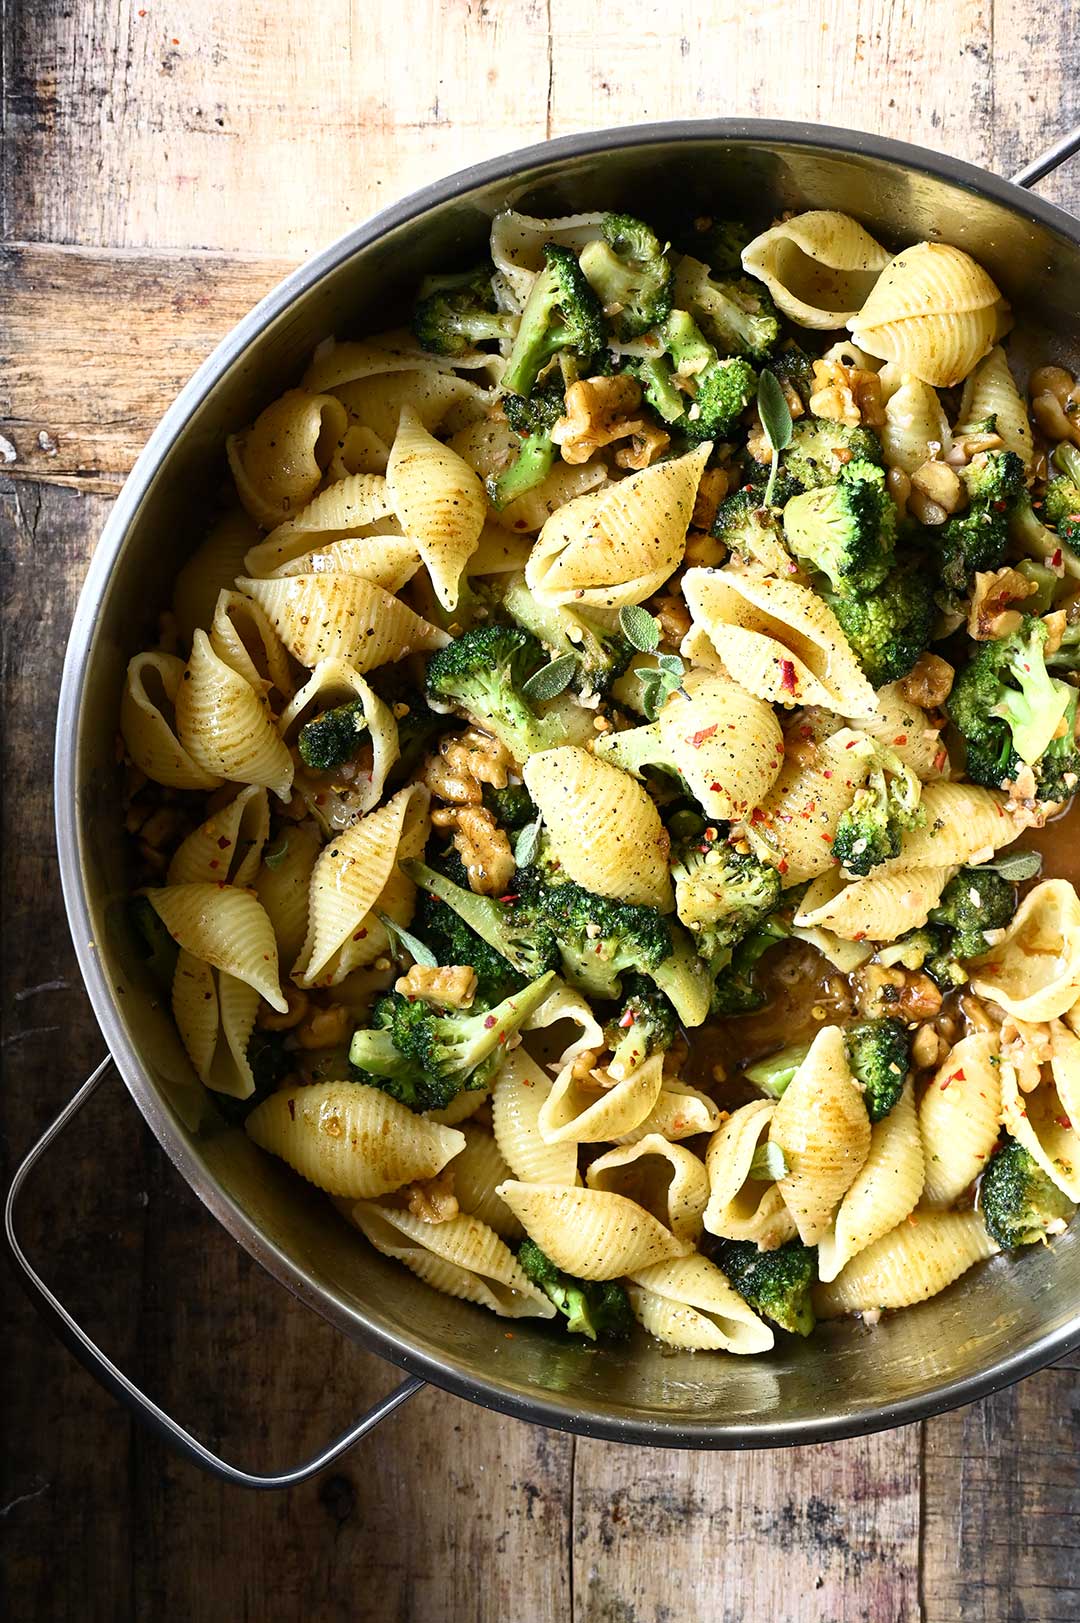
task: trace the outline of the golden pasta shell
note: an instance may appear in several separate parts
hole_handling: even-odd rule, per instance
[[[827,1233],[839,1203],[861,1170],[870,1147],[870,1125],[864,1101],[848,1067],[842,1032],[835,1026],[820,1029],[808,1054],[780,1099],[770,1126],[769,1139],[783,1150],[789,1171],[777,1182],[804,1244],[814,1245]]]
[[[1007,328],[1007,306],[989,275],[966,252],[946,244],[923,242],[904,250],[888,265],[860,310],[847,323],[859,346],[935,387],[949,387],[961,382]]]
[[[707,817],[726,820],[746,814],[759,803],[777,777],[784,758],[783,736],[771,706],[738,685],[706,671],[689,671],[682,681],[682,691],[673,693],[661,709],[658,719],[662,741]]]
[[[401,1262],[428,1284],[446,1294],[481,1305],[501,1317],[553,1319],[557,1310],[546,1294],[528,1279],[504,1241],[477,1217],[463,1214],[438,1224],[428,1223],[404,1210],[363,1201],[352,1208],[351,1219],[378,1251]]]
[[[270,572],[270,578],[297,575],[358,575],[394,595],[410,580],[420,567],[420,556],[414,541],[403,535],[376,533],[364,536],[344,537],[316,551],[304,553]]]
[[[861,1170],[841,1201],[832,1230],[821,1238],[818,1247],[818,1274],[822,1282],[834,1281],[849,1260],[895,1228],[915,1208],[923,1188],[925,1165],[912,1085],[909,1079],[892,1110],[872,1126],[869,1152]]]
[[[1072,1114],[1080,1102],[1080,1039],[1059,1024],[1051,1031],[1051,1080],[1042,1079],[1031,1093],[1022,1093],[1014,1065],[1003,1061],[1000,1068],[1002,1120],[1009,1135],[1018,1141],[1051,1180],[1069,1199],[1080,1202],[1080,1127],[1080,1114]]]
[[[285,699],[291,698],[294,687],[287,654],[263,610],[253,599],[238,591],[223,589],[217,600],[209,635],[211,646],[220,659],[240,676],[263,698],[275,690]]]
[[[813,210],[789,218],[759,235],[742,250],[743,270],[765,283],[780,311],[799,325],[821,331],[842,328],[863,305],[889,261],[889,253],[851,217],[838,211]]]
[[[120,729],[128,753],[136,767],[154,782],[173,788],[212,790],[221,784],[221,776],[205,769],[193,756],[177,736],[175,728],[175,703],[184,675],[184,662],[175,656],[156,651],[148,651],[134,656],[128,663],[121,700]]]
[[[493,1129],[499,1150],[517,1180],[528,1183],[573,1185],[578,1182],[577,1147],[573,1141],[566,1140],[556,1144],[548,1144],[539,1130],[539,1113],[553,1086],[552,1078],[544,1073],[523,1047],[518,1047],[500,1068],[492,1092]]]
[[[386,478],[372,474],[356,474],[335,482],[315,496],[297,515],[274,528],[268,536],[250,549],[244,560],[245,573],[255,576],[270,576],[304,553],[326,547],[342,538],[361,536],[369,527],[388,517],[393,509]]]
[[[240,579],[237,585],[262,605],[284,644],[299,662],[311,669],[325,658],[339,658],[352,665],[360,674],[418,651],[431,651],[448,645],[449,635],[421,618],[398,599],[370,581],[355,575],[316,574],[275,579]]]
[[[227,455],[240,500],[252,519],[268,530],[302,510],[315,493],[336,446],[346,429],[347,415],[343,404],[332,395],[295,389],[288,391],[264,410],[249,429],[226,440]]]
[[[259,993],[246,983],[180,951],[173,983],[172,1012],[186,1050],[201,1081],[216,1092],[242,1099],[250,1097],[256,1087],[247,1054],[260,1000]]]
[[[398,519],[407,535],[415,541],[441,605],[451,611],[457,606],[461,577],[474,551],[485,522],[487,505],[484,487],[475,472],[450,447],[435,439],[424,427],[412,407],[403,408],[387,469],[387,489]]]
[[[634,1144],[611,1149],[591,1163],[586,1174],[587,1187],[623,1194],[648,1211],[678,1238],[692,1245],[696,1244],[702,1232],[702,1216],[709,1197],[709,1181],[705,1166],[700,1159],[684,1146],[671,1143],[657,1133],[640,1138]]]
[[[664,1083],[653,1109],[641,1124],[629,1133],[618,1136],[616,1143],[634,1143],[651,1134],[656,1134],[672,1142],[706,1133],[713,1133],[719,1124],[721,1113],[715,1102],[705,1094],[687,1084],[671,1080]]]
[[[978,365],[965,382],[955,433],[956,438],[975,431],[991,417],[995,418],[995,429],[1005,449],[1020,457],[1026,473],[1030,473],[1034,464],[1034,441],[1026,405],[1011,372],[1004,350],[997,344]]]
[[[902,834],[900,854],[877,866],[874,873],[883,875],[902,869],[936,867],[980,862],[1020,836],[1024,829],[1006,811],[1006,796],[1002,793],[966,783],[935,782],[924,785],[921,801],[922,820],[917,827]]]
[[[905,1307],[927,1300],[950,1285],[977,1262],[996,1254],[1000,1248],[990,1237],[976,1212],[916,1212],[849,1261],[835,1280],[814,1289],[814,1306],[818,1317],[827,1319],[847,1314]]]
[[[826,928],[843,941],[891,941],[911,930],[922,928],[956,869],[952,865],[933,868],[913,868],[880,875],[876,867],[870,876],[843,884],[835,870],[822,874],[809,888],[794,919],[800,928]]]
[[[461,1129],[465,1138],[465,1146],[449,1165],[453,1175],[453,1191],[462,1212],[477,1218],[506,1240],[518,1240],[523,1232],[520,1224],[495,1191],[499,1184],[512,1176],[512,1170],[503,1156],[491,1131],[467,1120]]]
[[[330,659],[319,663],[279,719],[278,731],[287,744],[294,743],[305,723],[326,709],[358,699],[372,749],[370,774],[357,770],[352,786],[357,796],[356,809],[362,814],[374,808],[381,798],[387,775],[399,756],[398,727],[392,711],[353,667],[341,659]]]
[[[428,432],[439,427],[450,434],[486,415],[494,403],[494,391],[471,379],[427,367],[416,366],[392,374],[363,378],[340,386],[335,392],[346,409],[352,425],[371,431],[379,441],[391,446],[397,434],[402,412],[412,410]]]
[[[927,1085],[919,1104],[918,1119],[926,1160],[924,1200],[930,1206],[951,1206],[985,1169],[998,1138],[1002,1107],[1001,1062],[998,1035],[979,1031],[955,1044]]]
[[[580,1278],[602,1280],[617,1278],[656,1263],[687,1254],[690,1248],[645,1210],[621,1195],[604,1191],[559,1185],[506,1181],[496,1190],[538,1245],[559,1268]]]
[[[767,1140],[776,1105],[772,1100],[755,1100],[733,1112],[711,1137],[705,1158],[710,1191],[703,1219],[705,1228],[711,1233],[725,1238],[756,1241],[763,1249],[773,1249],[796,1235],[796,1226],[777,1185],[748,1178],[752,1159],[760,1145]]]
[[[632,1131],[644,1121],[655,1106],[662,1084],[663,1054],[655,1054],[615,1084],[598,1090],[596,1085],[589,1086],[589,1078],[579,1079],[574,1076],[574,1063],[565,1064],[540,1109],[537,1121],[541,1136],[547,1144],[606,1142]]]
[[[288,825],[275,844],[285,843],[284,853],[273,867],[263,863],[254,881],[256,894],[271,921],[278,947],[279,963],[286,966],[294,963],[302,947],[307,929],[310,882],[313,869],[322,847],[321,839],[311,823]]]
[[[395,328],[362,340],[340,341],[330,338],[318,346],[302,382],[303,388],[313,393],[330,392],[356,381],[411,370],[443,372],[489,367],[492,359],[491,354],[479,350],[462,355],[446,356],[424,350],[408,328]]]
[[[231,588],[237,576],[243,572],[245,556],[259,539],[259,528],[242,508],[237,507],[221,518],[185,564],[176,578],[173,591],[173,608],[181,641],[189,646],[196,628],[210,624],[221,589]]]
[[[278,734],[265,698],[218,656],[204,630],[195,633],[191,657],[176,696],[177,729],[188,753],[207,773],[242,783],[257,784],[272,790],[281,801],[289,798],[293,777],[293,761]]]
[[[699,1254],[635,1271],[627,1287],[634,1313],[648,1332],[666,1344],[687,1350],[722,1351],[743,1355],[769,1351],[774,1344],[774,1333],[738,1295],[717,1266]]]
[[[146,895],[171,936],[183,950],[253,987],[279,1014],[287,1012],[287,1004],[280,987],[277,952],[270,920],[252,892],[220,883],[189,883],[146,890]]]
[[[261,863],[263,848],[269,835],[269,806],[265,789],[252,785],[244,788],[227,806],[215,812],[183,841],[172,857],[166,876],[167,885],[197,882],[215,883],[223,881],[243,888],[252,885]]]
[[[989,999],[1016,1019],[1033,1022],[1059,1018],[1074,1007],[1080,994],[1080,902],[1072,885],[1064,879],[1050,879],[1036,886],[1025,897],[1001,941],[971,967],[971,985],[976,995]]]

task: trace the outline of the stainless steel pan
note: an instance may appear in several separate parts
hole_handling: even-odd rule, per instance
[[[967,248],[986,266],[1012,302],[1037,354],[1042,333],[1054,333],[1056,353],[1080,352],[1080,224],[1062,211],[975,167],[877,137],[794,124],[719,121],[649,126],[570,137],[487,163],[426,188],[353,232],[289,277],[234,330],[186,387],[154,433],[115,506],[95,555],[72,629],[59,706],[56,763],[57,836],[62,883],[80,968],[111,1055],[32,1151],[7,1197],[7,1241],[34,1294],[65,1340],[102,1381],[200,1464],[231,1480],[263,1488],[297,1482],[326,1464],[426,1381],[524,1419],[611,1439],[656,1445],[721,1449],[809,1443],[894,1426],[983,1396],[1080,1346],[1080,1225],[1049,1250],[980,1267],[942,1298],[883,1321],[870,1336],[858,1324],[834,1324],[759,1361],[671,1355],[644,1341],[598,1354],[543,1326],[520,1320],[510,1341],[484,1311],[443,1297],[365,1246],[326,1202],[224,1125],[192,1073],[167,1013],[158,1005],[124,935],[125,851],[113,754],[119,691],[126,659],[146,642],[181,561],[197,536],[220,465],[224,437],[296,378],[320,338],[378,329],[424,271],[482,246],[492,214],[508,202],[539,215],[676,200],[688,211],[762,214],[811,206],[850,210],[889,245],[936,237]],[[411,1379],[316,1458],[282,1476],[251,1476],[218,1459],[146,1398],[98,1350],[39,1278],[15,1236],[15,1202],[27,1172],[102,1080],[112,1063],[162,1146],[209,1209],[270,1273],[346,1333],[408,1371]],[[1015,178],[1028,185],[1080,146],[1078,130]]]

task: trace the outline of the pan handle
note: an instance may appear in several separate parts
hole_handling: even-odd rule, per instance
[[[414,1376],[404,1381],[327,1446],[294,1469],[271,1474],[252,1473],[226,1462],[203,1444],[141,1391],[102,1351],[74,1319],[37,1272],[17,1237],[15,1219],[18,1197],[31,1170],[96,1091],[112,1067],[111,1055],[104,1060],[40,1137],[16,1171],[5,1201],[5,1240],[11,1256],[23,1276],[21,1281],[40,1313],[87,1370],[142,1423],[202,1469],[233,1485],[256,1489],[277,1489],[297,1486],[331,1464],[427,1384]]]
[[[1010,177],[1013,183],[1024,188],[1029,188],[1056,169],[1080,150],[1080,125],[1079,124]]]

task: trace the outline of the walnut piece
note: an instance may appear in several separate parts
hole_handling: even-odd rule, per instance
[[[600,449],[618,440],[631,437],[646,440],[655,426],[639,414],[642,398],[641,388],[635,379],[625,374],[580,380],[572,385],[566,391],[566,414],[555,423],[551,432],[552,440],[560,446],[563,460],[572,464],[584,464]]]
[[[895,1017],[909,1023],[931,1020],[941,1011],[942,994],[932,979],[921,971],[911,971],[870,963],[858,971],[855,980],[857,1004],[865,1018]]]
[[[287,982],[282,985],[282,991],[287,1004],[286,1012],[280,1013],[272,1008],[268,1003],[260,1002],[256,1017],[256,1023],[261,1029],[282,1031],[291,1029],[298,1025],[307,1015],[310,1001],[307,992]]]
[[[512,763],[512,756],[501,742],[478,728],[470,727],[460,735],[449,735],[441,741],[437,754],[426,758],[420,778],[440,800],[459,805],[480,805],[482,801],[482,785],[487,784],[495,788],[506,787],[508,769]]]
[[[419,999],[431,1005],[442,1007],[466,1008],[471,1006],[475,998],[477,983],[476,971],[470,966],[451,966],[439,967],[413,964],[405,975],[398,978],[395,984],[395,990],[411,1000]]]
[[[512,879],[516,866],[507,834],[497,826],[494,816],[482,805],[460,805],[433,810],[431,814],[432,825],[453,830],[453,843],[466,868],[470,887],[476,893],[498,896],[506,892]]]
[[[677,648],[690,629],[692,623],[690,613],[680,591],[655,597],[652,603],[652,611],[660,623],[662,641]]]
[[[729,474],[722,468],[706,469],[699,482],[691,520],[692,528],[709,532],[715,520],[718,507],[729,492],[730,484]]]
[[[446,1166],[436,1177],[417,1181],[405,1187],[401,1192],[407,1199],[407,1208],[410,1214],[425,1222],[433,1225],[448,1221],[457,1216],[460,1209],[454,1190],[454,1173],[452,1167]]]
[[[835,360],[816,359],[813,365],[812,391],[809,403],[810,414],[844,423],[853,427],[860,424],[875,428],[883,426],[886,420],[882,398],[880,378],[877,373],[855,367],[846,366]]]
[[[1007,566],[994,571],[977,572],[967,620],[968,633],[973,639],[983,641],[997,640],[1011,634],[1018,629],[1022,621],[1022,613],[1010,605],[1024,600],[1038,589],[1036,584],[1017,570]]]
[[[663,454],[670,444],[670,435],[655,424],[645,423],[640,430],[630,434],[629,443],[615,452],[614,460],[617,466],[636,471],[647,468]]]
[[[326,1005],[312,1005],[296,1029],[297,1042],[304,1050],[313,1050],[334,1047],[344,1042],[351,1031],[354,1022],[349,1010],[342,1004],[333,1003]]]
[[[1041,431],[1051,440],[1070,440],[1080,447],[1080,383],[1062,367],[1048,366],[1036,369],[1032,374],[1029,383],[1032,415]]]
[[[953,667],[940,656],[925,652],[916,663],[912,670],[899,684],[901,696],[908,702],[929,710],[939,708],[951,692],[955,673]]]
[[[911,1052],[912,1062],[916,1069],[925,1069],[936,1068],[949,1050],[950,1045],[938,1032],[932,1024],[923,1024],[918,1029],[912,1042]]]

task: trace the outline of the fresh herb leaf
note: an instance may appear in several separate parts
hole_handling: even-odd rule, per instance
[[[678,655],[666,654],[660,654],[657,663],[660,670],[666,673],[675,675],[681,680],[684,673],[684,663]]]
[[[284,830],[273,845],[265,847],[263,854],[263,861],[266,867],[272,870],[278,868],[285,859],[289,846],[288,832]]]
[[[563,692],[572,680],[577,662],[572,654],[567,654],[557,658],[533,674],[522,686],[522,692],[528,700],[539,701],[553,699]]]
[[[777,1143],[767,1142],[758,1147],[751,1161],[748,1176],[751,1180],[762,1182],[774,1182],[785,1176],[789,1169],[782,1149]]]
[[[620,609],[619,620],[623,635],[635,650],[644,653],[652,652],[659,646],[660,638],[659,626],[654,618],[641,605],[625,605]]]
[[[790,445],[793,429],[793,421],[786,397],[781,386],[774,373],[763,367],[759,377],[757,401],[758,413],[772,454],[771,467],[764,495],[764,506],[771,506],[772,496],[779,470],[780,453]]]
[[[1031,850],[1002,852],[989,861],[978,864],[979,871],[989,870],[1012,882],[1021,882],[1038,876],[1042,868],[1042,853]]]
[[[531,865],[535,859],[539,848],[543,817],[538,815],[535,821],[525,825],[519,832],[514,843],[514,856],[516,865],[521,868]]]
[[[376,916],[391,938],[391,942],[396,942],[409,953],[417,964],[427,967],[438,967],[438,959],[430,948],[384,913],[377,912]]]
[[[683,690],[681,685],[685,670],[683,662],[678,656],[665,654],[658,657],[657,665],[639,669],[636,673],[641,684],[641,697],[642,707],[648,720],[653,721],[672,693]]]

